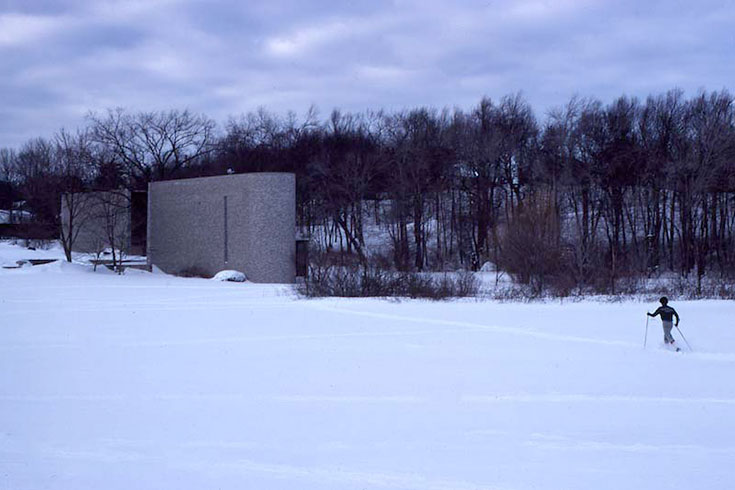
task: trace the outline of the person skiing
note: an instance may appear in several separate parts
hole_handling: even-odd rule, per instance
[[[673,326],[673,317],[676,317],[676,326],[678,326],[680,319],[678,314],[673,307],[668,306],[668,298],[664,296],[660,300],[661,306],[653,313],[648,312],[647,315],[651,317],[661,316],[664,333],[664,343],[674,346],[675,340],[671,333]],[[676,351],[680,350],[677,346]]]

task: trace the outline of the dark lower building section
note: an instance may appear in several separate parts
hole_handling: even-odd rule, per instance
[[[147,243],[147,223],[148,195],[147,191],[135,191],[131,193],[130,225],[131,223],[130,238],[130,249],[129,253],[132,255],[146,255]]]

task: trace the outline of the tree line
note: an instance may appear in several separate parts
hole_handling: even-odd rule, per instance
[[[735,277],[735,105],[729,91],[703,92],[688,98],[680,91],[675,90],[641,99],[622,96],[608,104],[578,96],[539,119],[528,102],[518,93],[495,100],[484,98],[470,110],[421,107],[400,111],[333,112],[322,120],[314,109],[299,117],[291,113],[281,117],[263,109],[230,119],[220,127],[205,115],[179,110],[133,113],[120,109],[88,114],[85,126],[74,132],[62,130],[50,138],[34,138],[17,149],[0,149],[0,200],[23,199],[36,220],[58,228],[60,195],[68,192],[114,189],[140,190],[150,181],[257,171],[288,171],[297,174],[297,224],[329,260],[376,264],[399,271],[476,270],[488,262],[535,287],[588,288],[615,293],[621,281],[669,272],[701,281],[703,277]]]

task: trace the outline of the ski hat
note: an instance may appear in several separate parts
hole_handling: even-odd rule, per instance
[[[668,302],[668,298],[664,296],[660,298],[660,303],[664,306],[666,306]]]

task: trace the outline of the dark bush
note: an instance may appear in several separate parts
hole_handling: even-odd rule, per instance
[[[180,270],[173,274],[176,276],[187,278],[211,278],[212,276],[202,269],[195,266],[191,266]]]
[[[558,220],[551,205],[541,200],[535,202],[529,198],[529,203],[519,207],[515,216],[510,222],[501,240],[501,259],[499,265],[508,272],[519,282],[523,284],[529,284],[538,293],[544,290],[565,268]]]
[[[472,273],[446,273],[439,275],[411,272],[399,272],[388,270],[373,264],[363,265],[339,266],[322,262],[311,264],[309,276],[298,287],[300,294],[309,297],[403,297],[439,300],[452,298],[476,296],[479,290],[479,283]]]

